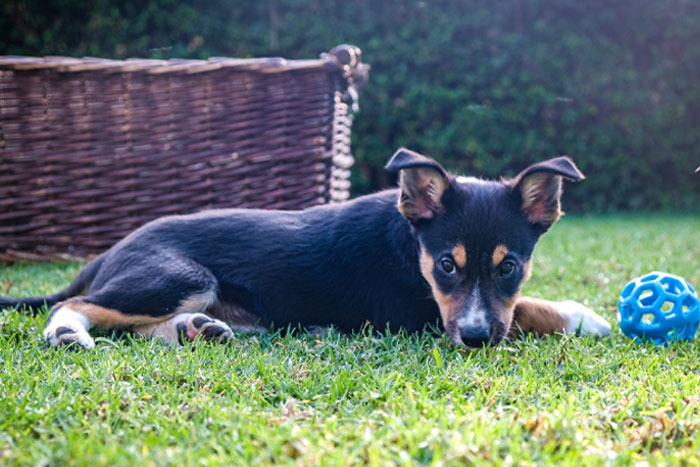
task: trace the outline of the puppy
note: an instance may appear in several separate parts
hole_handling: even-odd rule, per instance
[[[92,327],[127,328],[142,336],[162,338],[174,343],[200,338],[219,341],[232,337],[232,329],[244,331],[292,326],[332,326],[350,332],[370,323],[375,329],[418,331],[436,322],[456,344],[472,347],[488,345],[523,331],[541,334],[581,331],[593,335],[608,335],[610,327],[604,319],[576,302],[552,302],[519,297],[520,288],[530,275],[534,245],[559,217],[563,178],[581,181],[584,177],[569,158],[561,157],[530,166],[511,180],[487,181],[450,175],[434,159],[400,148],[385,168],[400,173],[400,187],[339,204],[321,206],[301,211],[274,211],[238,209],[216,210],[158,219],[136,230],[86,266],[68,288],[54,295],[20,299],[0,298],[0,307],[24,307],[35,310],[45,304],[53,307],[43,335],[51,347],[73,344],[90,349],[95,344],[88,332]]]

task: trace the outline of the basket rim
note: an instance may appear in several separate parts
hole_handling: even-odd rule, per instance
[[[47,69],[52,69],[61,72],[104,71],[117,72],[145,72],[151,74],[157,74],[175,72],[196,73],[216,70],[224,68],[234,68],[249,71],[271,72],[292,70],[322,68],[326,67],[329,63],[323,59],[299,60],[289,60],[279,57],[256,58],[244,59],[224,57],[214,57],[204,60],[171,59],[166,60],[131,58],[124,60],[118,60],[89,57],[80,58],[57,56],[34,57],[20,56],[0,56],[0,69],[20,71]]]
[[[144,72],[150,74],[158,74],[179,72],[189,74],[207,72],[227,68],[264,73],[273,73],[296,70],[315,69],[325,69],[329,71],[349,71],[348,68],[356,68],[359,64],[359,49],[353,46],[343,44],[333,49],[328,53],[322,53],[318,59],[287,59],[279,57],[246,58],[224,57],[212,57],[207,60],[174,58],[166,60],[158,59],[130,58],[121,60],[92,57],[45,56],[41,57],[6,55],[0,55],[0,70],[22,71],[41,70],[52,70],[62,73],[93,71],[101,71],[119,73]],[[352,63],[343,62],[337,53],[349,50],[352,56]]]

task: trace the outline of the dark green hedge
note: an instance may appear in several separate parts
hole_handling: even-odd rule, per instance
[[[358,161],[354,183],[357,191],[373,189],[388,182],[381,167],[397,146],[406,146],[435,156],[451,169],[486,176],[509,174],[535,160],[569,153],[588,176],[588,181],[569,188],[566,207],[570,210],[652,209],[699,209],[700,177],[692,172],[700,163],[700,1],[696,0],[481,0],[346,0],[192,1],[156,0],[5,0],[0,6],[0,54],[50,54],[107,56],[206,57],[211,55],[313,57],[341,42],[357,44],[372,67],[370,82],[361,95],[361,111],[355,125],[354,151]]]

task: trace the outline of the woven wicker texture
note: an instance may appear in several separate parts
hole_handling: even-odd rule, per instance
[[[350,133],[356,86],[366,80],[368,67],[359,61],[359,48],[341,45],[318,60],[286,61],[282,59],[138,60],[116,61],[95,59],[0,57],[0,260],[19,260],[82,257],[103,251],[137,227],[157,217],[219,207],[244,207],[294,209],[346,199],[349,191]]]

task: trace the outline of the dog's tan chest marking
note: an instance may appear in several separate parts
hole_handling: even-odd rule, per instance
[[[547,301],[523,297],[516,302],[514,312],[514,322],[516,325],[511,328],[511,332],[516,334],[521,330],[524,332],[532,332],[540,335],[551,334],[555,332],[562,332],[567,328],[568,322],[558,311],[554,306]]]
[[[510,336],[517,335],[520,331],[527,332],[532,332],[542,335],[557,333],[571,333],[579,331],[584,335],[605,336],[610,333],[610,326],[608,322],[592,310],[581,304],[570,300],[559,302],[553,302],[545,300],[523,297],[518,300],[515,307],[514,324],[511,328]]]

